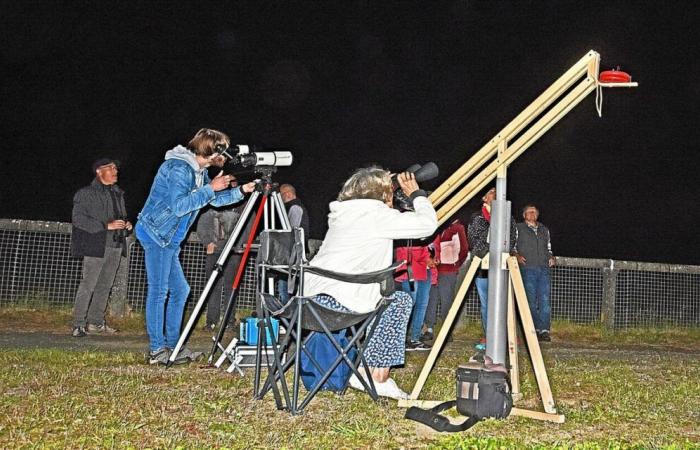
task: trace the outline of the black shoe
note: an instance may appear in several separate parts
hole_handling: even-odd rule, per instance
[[[538,341],[543,342],[549,342],[552,340],[551,339],[549,331],[545,331],[547,330],[537,333],[538,339]]]
[[[78,327],[73,327],[71,335],[74,337],[83,337],[87,335],[87,333],[84,327],[80,326]]]
[[[427,351],[431,349],[431,346],[420,341],[411,340],[406,343],[406,351]]]
[[[419,339],[420,341],[425,343],[426,342],[433,341],[434,339],[434,335],[432,331],[427,331],[421,335]]]

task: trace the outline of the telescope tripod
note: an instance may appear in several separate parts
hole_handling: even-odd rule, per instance
[[[290,230],[291,226],[278,189],[278,184],[272,182],[272,177],[275,167],[256,168],[262,172],[262,178],[256,182],[256,188],[250,196],[238,221],[226,243],[202,292],[177,343],[168,360],[167,367],[171,366],[176,359],[178,354],[189,338],[203,306],[206,302],[212,288],[223,271],[224,265],[239,236],[250,218],[253,209],[259,198],[261,199],[254,220],[253,225],[247,238],[245,249],[234,280],[231,292],[224,315],[220,322],[217,333],[213,340],[213,346],[207,362],[211,364],[218,349],[224,350],[222,362],[230,348],[223,349],[220,343],[235,307],[240,285],[259,224],[262,218],[264,230],[273,229],[278,225],[274,217],[279,217],[279,224],[283,230]],[[233,347],[236,342],[235,338],[229,347]]]

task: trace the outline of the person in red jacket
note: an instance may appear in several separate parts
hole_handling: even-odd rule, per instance
[[[397,261],[404,260],[408,263],[401,266],[396,270],[400,275],[395,279],[402,284],[402,290],[410,295],[414,301],[407,338],[406,351],[419,350],[430,350],[430,346],[420,341],[422,328],[428,303],[431,284],[431,279],[428,267],[430,256],[427,246],[409,246],[407,247],[397,247],[395,256]]]
[[[434,337],[433,330],[437,320],[437,306],[439,302],[441,320],[444,320],[454,299],[457,276],[460,268],[467,258],[469,249],[464,225],[458,219],[454,219],[436,236],[432,244],[435,254],[435,262],[438,272],[438,282],[437,289],[433,289],[433,293],[430,297],[425,317],[426,331],[421,338],[422,341],[431,341]]]

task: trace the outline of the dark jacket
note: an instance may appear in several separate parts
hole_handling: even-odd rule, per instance
[[[304,231],[305,240],[308,242],[311,233],[308,212],[306,208],[298,198],[296,198],[285,203],[285,208],[289,216],[291,227],[301,227]]]
[[[124,192],[116,185],[104,185],[96,177],[90,185],[78,190],[73,199],[71,247],[71,254],[75,257],[89,256],[94,257],[103,257],[106,246],[123,248],[124,256],[126,247],[122,244],[125,230],[107,230],[107,224],[113,220],[126,219],[127,214],[124,199]],[[116,209],[113,203],[113,198],[116,202]]]
[[[547,227],[537,221],[537,231],[530,227],[525,222],[517,223],[517,241],[516,248],[518,253],[526,258],[525,267],[549,267],[549,258],[553,256],[551,250],[550,233]]]
[[[480,210],[472,215],[468,228],[467,234],[469,242],[469,247],[473,255],[483,258],[489,251],[489,243],[488,238],[489,234],[490,222],[484,217],[484,213]],[[516,239],[516,224],[511,216],[510,237],[510,252],[514,251]],[[480,270],[476,275],[482,278],[488,276],[488,270]]]

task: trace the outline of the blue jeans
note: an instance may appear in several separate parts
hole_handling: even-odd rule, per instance
[[[179,339],[185,303],[190,291],[190,287],[186,280],[178,257],[180,252],[179,244],[172,243],[165,247],[161,247],[136,225],[136,236],[144,249],[147,280],[146,315],[146,326],[150,341],[150,351],[154,352],[166,347],[171,349],[175,347]]]
[[[410,320],[411,324],[409,340],[418,341],[421,335],[421,331],[428,304],[431,284],[430,279],[430,274],[428,271],[428,280],[414,281],[414,289],[410,290],[409,281],[402,281],[402,290],[410,295],[414,304]]]
[[[534,326],[537,331],[549,331],[551,327],[550,287],[550,271],[549,267],[542,266],[530,267],[525,266],[520,268],[531,313],[533,317]]]
[[[485,334],[486,332],[487,323],[488,301],[488,278],[482,278],[476,277],[475,282],[480,302],[480,307],[482,326]]]

